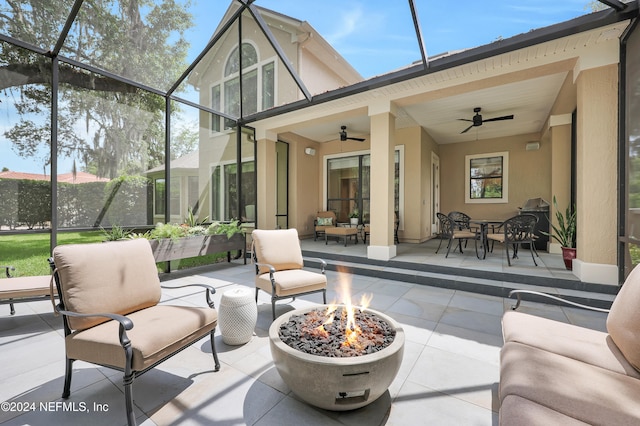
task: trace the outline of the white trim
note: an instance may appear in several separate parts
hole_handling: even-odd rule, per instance
[[[615,265],[590,263],[577,259],[573,259],[572,264],[572,271],[574,275],[584,282],[618,286],[618,267]]]
[[[389,260],[395,257],[397,253],[396,247],[395,245],[387,246],[375,246],[369,245],[367,248],[367,259],[383,260],[384,261]]]
[[[465,157],[465,203],[470,204],[485,204],[508,203],[508,198],[509,154],[508,150],[503,152],[485,153],[481,154],[467,155]],[[495,157],[499,157],[503,157],[502,174],[502,198],[471,199],[470,196],[470,164],[471,160],[479,158]]]

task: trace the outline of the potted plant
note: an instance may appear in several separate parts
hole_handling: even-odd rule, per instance
[[[576,239],[576,219],[577,219],[575,206],[568,206],[565,211],[564,215],[558,207],[555,195],[553,198],[553,205],[555,210],[555,214],[557,222],[557,226],[550,222],[553,232],[552,234],[542,231],[542,233],[551,237],[557,241],[561,246],[565,266],[568,270],[572,270],[572,260],[576,258]]]
[[[351,225],[358,225],[359,219],[359,215],[358,210],[355,210],[349,214],[350,222]]]

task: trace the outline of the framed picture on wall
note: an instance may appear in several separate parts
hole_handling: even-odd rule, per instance
[[[509,159],[508,152],[496,152],[483,154],[469,155],[465,156],[465,171],[466,175],[465,184],[465,203],[508,203],[508,165]]]

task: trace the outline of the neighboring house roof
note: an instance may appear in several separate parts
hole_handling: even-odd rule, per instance
[[[111,179],[102,178],[92,174],[84,172],[77,172],[74,177],[74,173],[66,173],[58,175],[58,182],[78,184],[92,182],[107,182]],[[35,173],[30,173],[11,171],[0,172],[0,179],[33,180],[46,181],[50,181],[50,175]]]
[[[199,169],[199,152],[200,151],[196,150],[190,153],[171,161],[170,164],[170,168],[173,170],[182,169],[186,170],[191,169]],[[152,173],[163,172],[165,169],[165,165],[163,164],[147,171],[146,174]]]

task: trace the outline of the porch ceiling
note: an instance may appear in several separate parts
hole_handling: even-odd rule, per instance
[[[338,140],[340,125],[346,125],[349,136],[368,138],[370,126],[367,106],[382,101],[397,104],[396,129],[418,125],[426,130],[436,143],[445,144],[537,133],[541,135],[564,82],[578,62],[581,55],[598,55],[599,49],[606,42],[616,43],[627,25],[627,21],[568,36],[439,71],[309,107],[276,118],[273,129],[277,132],[292,132],[320,143]],[[481,107],[483,120],[513,114],[515,119],[485,123],[462,134],[460,133],[472,123],[458,119],[472,119],[474,107]]]

